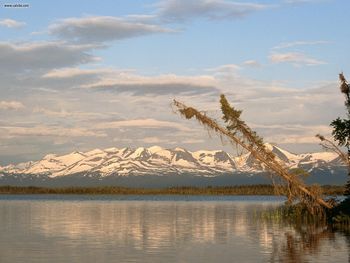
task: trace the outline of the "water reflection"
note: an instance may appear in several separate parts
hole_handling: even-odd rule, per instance
[[[50,200],[34,201],[3,201],[0,204],[0,262],[331,262],[346,262],[348,258],[348,248],[346,236],[342,233],[335,233],[326,229],[311,229],[278,223],[257,219],[256,214],[260,211],[273,208],[278,203],[256,202],[215,202],[127,201],[54,201]]]
[[[273,241],[272,251],[271,255],[270,262],[285,262],[289,263],[310,262],[348,262],[349,248],[349,238],[348,233],[340,230],[331,229],[329,225],[323,224],[304,224],[288,223],[292,225],[292,229],[287,232],[283,226],[284,233],[284,237]]]

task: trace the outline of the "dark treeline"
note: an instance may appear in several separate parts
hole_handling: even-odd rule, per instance
[[[127,195],[276,195],[273,185],[243,185],[241,186],[210,187],[174,187],[154,189],[144,188],[131,188],[114,186],[96,187],[66,187],[58,188],[38,187],[30,186],[26,187],[16,186],[0,186],[0,194],[104,194]],[[325,195],[342,195],[345,190],[343,186],[321,186]]]

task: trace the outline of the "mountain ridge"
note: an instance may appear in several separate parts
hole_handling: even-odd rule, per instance
[[[79,174],[98,174],[102,177],[111,176],[146,175],[187,174],[194,174],[204,176],[217,176],[221,174],[248,173],[254,174],[264,172],[264,168],[253,157],[250,153],[239,156],[235,156],[222,150],[207,150],[189,151],[183,148],[178,147],[171,149],[165,148],[158,146],[153,146],[148,148],[140,147],[134,149],[129,147],[121,148],[94,149],[86,152],[74,151],[66,155],[49,154],[45,155],[41,160],[8,165],[0,168],[0,173],[13,174],[18,174],[45,175],[51,178]],[[275,145],[270,144],[266,144],[266,148],[277,156],[277,160],[286,164],[288,168],[302,168],[309,172],[316,170],[326,170],[332,173],[333,168],[344,166],[336,154],[332,152],[324,152],[297,154],[291,153]]]

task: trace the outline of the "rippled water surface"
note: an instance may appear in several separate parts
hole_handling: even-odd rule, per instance
[[[281,205],[282,200],[276,197],[226,196],[213,197],[195,196],[98,196],[43,195],[0,195],[0,262],[209,262],[348,262],[350,237],[343,232],[330,231],[324,227],[309,227],[262,219],[260,214]]]

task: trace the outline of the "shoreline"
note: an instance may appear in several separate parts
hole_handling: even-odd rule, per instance
[[[276,194],[273,185],[242,185],[240,186],[234,186],[210,187],[212,186],[204,187],[191,187],[183,186],[163,188],[133,188],[114,186],[88,187],[47,187],[25,186],[0,186],[0,195],[23,194],[67,194],[88,195],[86,194],[95,195],[218,195],[216,196],[225,195],[248,195],[246,196],[255,195],[273,195],[277,196],[283,194]],[[324,185],[321,186],[324,195],[332,196],[343,195],[345,189],[344,186],[336,186]]]

